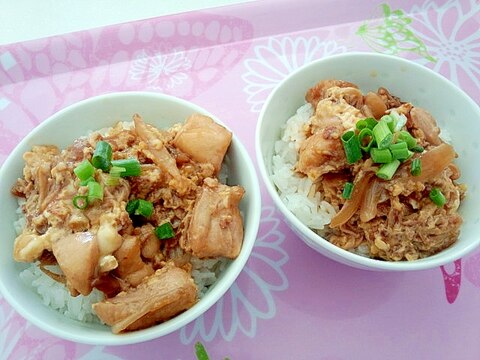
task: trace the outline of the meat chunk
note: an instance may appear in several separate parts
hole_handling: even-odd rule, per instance
[[[417,138],[424,139],[431,145],[440,145],[442,142],[439,136],[440,130],[437,125],[435,120],[431,114],[425,110],[417,107],[413,107],[410,111],[411,120],[414,134]]]
[[[119,333],[123,331],[142,329],[167,320],[181,312],[191,307],[195,304],[197,290],[193,280],[187,272],[172,265],[168,265],[157,271],[151,276],[147,278],[137,287],[121,293],[114,297],[95,304],[93,306],[94,311],[102,321],[111,326],[114,333]]]
[[[229,186],[221,184],[216,180],[210,178],[205,180],[204,185],[194,207],[192,216],[186,233],[180,240],[180,244],[185,251],[191,251],[193,255],[202,258],[224,256],[230,258],[234,258],[239,255],[243,239],[243,221],[238,206],[244,194],[244,189],[239,186]]]
[[[326,91],[334,86],[342,88],[350,87],[353,88],[358,88],[357,86],[349,82],[344,81],[340,80],[335,80],[329,79],[327,80],[323,80],[319,82],[313,87],[307,91],[305,98],[307,102],[311,103],[315,109],[318,103],[318,102],[326,97]]]
[[[321,129],[316,133],[305,140],[302,144],[299,151],[299,157],[296,170],[307,175],[312,181],[316,181],[320,176],[328,172],[340,170],[347,166],[346,159],[341,140],[340,139],[344,130],[338,121],[331,121],[331,125],[325,127]]]
[[[114,254],[118,262],[118,266],[116,270],[117,275],[129,283],[133,286],[137,286],[147,276],[151,275],[153,272],[153,268],[142,261],[141,254],[141,249],[139,240],[133,236],[125,236],[119,249]]]
[[[90,232],[80,232],[57,237],[52,244],[53,253],[59,265],[67,280],[68,285],[83,295],[88,295],[92,289],[92,283],[99,258],[99,252],[98,243],[95,235]]]
[[[224,157],[232,139],[232,133],[222,126],[216,123],[210,118],[206,116],[198,114],[194,114],[188,118],[174,139],[173,144],[179,149],[190,156],[194,160],[201,163],[211,163],[214,167],[216,172],[219,172]]]

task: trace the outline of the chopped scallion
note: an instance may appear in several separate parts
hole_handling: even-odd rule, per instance
[[[104,171],[108,171],[111,165],[112,152],[112,148],[108,142],[102,141],[98,141],[92,159],[92,163],[94,167],[100,169]]]
[[[126,205],[126,211],[127,211],[129,215],[133,215],[138,207],[139,200],[137,199],[133,199],[135,200],[129,200],[127,204]]]
[[[432,189],[429,194],[430,199],[439,207],[443,207],[444,206],[446,202],[446,198],[445,197],[439,188],[432,188]]]
[[[88,178],[87,179],[80,182],[81,187],[82,186],[86,186],[89,182],[95,181],[95,178],[92,176]]]
[[[390,150],[392,154],[393,159],[404,160],[408,159],[411,156],[407,146],[407,143],[403,141],[398,142],[398,143],[390,145]]]
[[[379,178],[386,180],[391,180],[393,176],[398,168],[400,164],[400,160],[394,160],[389,163],[382,165],[379,169],[376,174]]]
[[[121,177],[134,176],[139,176],[141,173],[141,167],[140,163],[137,159],[133,158],[128,158],[130,159],[126,159],[112,160],[111,162],[112,166],[116,167],[120,167],[125,169],[120,175]]]
[[[410,172],[412,176],[419,176],[421,173],[421,162],[420,158],[414,158],[411,163],[411,167]]]
[[[103,196],[104,194],[103,189],[99,183],[95,181],[92,181],[87,184],[88,188],[88,203],[92,202],[96,200],[103,200]]]
[[[417,144],[416,139],[407,131],[403,130],[398,133],[398,139],[405,142],[407,145],[408,149],[412,149],[413,147],[417,146]]]
[[[94,166],[92,165],[88,159],[84,159],[80,164],[75,167],[74,172],[78,178],[82,181],[84,181],[94,176],[95,170]]]
[[[167,239],[171,238],[175,236],[175,233],[172,225],[169,221],[155,228],[155,232],[156,236],[160,239]]]
[[[109,175],[106,181],[106,185],[111,186],[115,186],[119,184],[119,180],[121,176],[122,173],[125,172],[125,168],[114,166],[113,166],[110,168]]]
[[[348,131],[343,134],[341,138],[343,145],[347,161],[350,165],[354,163],[362,158],[362,155],[360,145],[358,138],[353,131]]]
[[[384,122],[387,124],[390,131],[392,134],[395,130],[396,123],[395,118],[389,115],[384,115],[380,120],[380,122]]]
[[[342,197],[347,200],[350,199],[353,191],[354,186],[353,183],[349,182],[346,182],[343,190]]]
[[[381,121],[374,127],[373,131],[373,135],[377,144],[379,149],[387,149],[390,145],[392,143],[393,135],[386,121]]]
[[[73,198],[73,204],[75,208],[80,209],[85,209],[88,205],[88,200],[87,196],[78,195]]]
[[[372,147],[374,140],[372,131],[368,128],[363,128],[358,135],[358,139],[360,146],[361,149],[366,152],[369,152],[371,147]]]
[[[129,201],[126,206],[126,210],[129,214],[130,215],[139,215],[148,218],[153,214],[154,208],[153,203],[149,201],[141,199],[135,199]]]
[[[363,130],[361,129],[367,128],[371,130],[377,125],[378,121],[373,118],[367,118],[360,120],[356,123],[356,128],[359,130]]]
[[[385,164],[390,163],[393,159],[392,154],[389,149],[384,149],[372,148],[370,151],[370,155],[374,163],[380,163]]]
[[[411,148],[409,149],[414,152],[421,153],[425,150],[422,146],[418,145],[415,146]]]

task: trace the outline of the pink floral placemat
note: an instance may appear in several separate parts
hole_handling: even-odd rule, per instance
[[[477,103],[480,99],[480,1],[474,0],[368,1],[342,0],[265,1],[142,21],[0,47],[0,164],[28,131],[59,109],[88,97],[114,91],[143,90],[172,94],[195,102],[218,116],[233,129],[255,159],[254,132],[258,114],[269,93],[282,78],[298,67],[315,59],[349,51],[374,51],[406,57],[437,71],[465,90]],[[287,227],[264,190],[261,227],[252,255],[240,277],[226,295],[203,316],[180,330],[160,339],[141,344],[121,347],[105,347],[76,344],[50,336],[24,320],[0,297],[0,359],[196,359],[194,343],[202,343],[211,359],[306,359],[335,360],[360,359],[480,359],[480,251],[438,269],[413,273],[377,273],[358,270],[335,263],[307,248]]]

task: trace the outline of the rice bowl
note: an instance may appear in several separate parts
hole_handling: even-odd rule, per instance
[[[478,178],[478,174],[472,172],[465,157],[471,158],[472,153],[465,150],[473,141],[471,133],[464,132],[464,128],[478,129],[479,110],[473,101],[447,81],[429,70],[408,61],[389,56],[374,54],[351,53],[318,60],[299,69],[286,78],[272,93],[265,104],[260,115],[256,136],[257,158],[262,176],[269,192],[279,210],[283,213],[288,224],[307,245],[333,259],[355,267],[376,270],[419,270],[441,265],[454,260],[471,251],[478,246],[479,241],[474,235],[473,229],[478,227],[478,217],[473,209],[479,195],[474,185]],[[295,181],[298,187],[306,193],[310,190],[309,184],[300,184],[305,178],[289,179],[281,175],[282,163],[274,156],[285,144],[278,143],[287,120],[293,116],[300,118],[302,113],[308,112],[308,105],[303,109],[305,92],[321,79],[342,79],[357,84],[363,92],[374,91],[380,87],[385,87],[402,99],[432,111],[435,118],[439,120],[440,128],[451,135],[452,143],[460,156],[457,160],[462,176],[459,181],[466,184],[469,191],[460,210],[461,216],[465,219],[458,242],[437,254],[424,259],[406,262],[391,263],[369,258],[338,248],[317,234],[315,230],[323,227],[332,215],[332,209],[319,198],[317,203],[296,206],[301,211],[309,212],[319,205],[324,217],[313,216],[309,219],[294,215],[285,202],[295,201],[292,191],[288,194],[280,189]],[[291,155],[285,155],[290,167],[295,161]],[[463,126],[449,126],[458,122],[468,122]],[[294,130],[299,126],[292,123],[286,126]]]
[[[205,110],[185,101],[164,95],[149,93],[121,93],[106,95],[86,100],[61,111],[40,125],[22,141],[12,153],[2,167],[0,184],[2,189],[1,200],[7,210],[1,221],[2,239],[12,239],[4,242],[5,247],[2,251],[2,263],[4,267],[0,279],[0,290],[8,301],[23,316],[44,330],[63,338],[84,343],[108,345],[130,344],[149,340],[172,332],[200,315],[216,302],[228,289],[242,269],[252,249],[258,228],[260,212],[260,197],[254,170],[243,147],[234,136],[231,148],[228,153],[230,167],[229,182],[243,184],[248,192],[240,209],[245,217],[245,231],[244,242],[239,256],[228,264],[224,270],[220,266],[218,279],[192,308],[160,325],[119,336],[110,334],[108,328],[98,323],[81,323],[77,320],[70,320],[56,311],[46,307],[39,298],[30,296],[31,292],[19,278],[19,274],[28,267],[14,262],[7,258],[7,253],[12,253],[15,230],[12,224],[16,221],[15,209],[19,206],[8,194],[8,188],[21,173],[22,166],[21,155],[35,144],[54,144],[61,148],[65,147],[78,136],[85,134],[90,130],[111,126],[118,120],[129,121],[132,114],[141,110],[143,115],[153,120],[157,126],[168,127],[180,121],[195,112],[206,114],[218,121]],[[37,285],[43,289],[51,284],[43,283],[36,272],[28,270],[22,276],[29,281],[38,281]],[[58,308],[62,307],[62,299],[54,296],[48,302]],[[74,304],[69,311],[74,312],[85,304]],[[207,276],[204,281],[211,283],[212,279]]]

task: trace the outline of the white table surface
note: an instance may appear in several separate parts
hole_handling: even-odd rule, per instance
[[[35,39],[109,25],[189,11],[248,2],[256,0],[0,0],[0,45]]]

